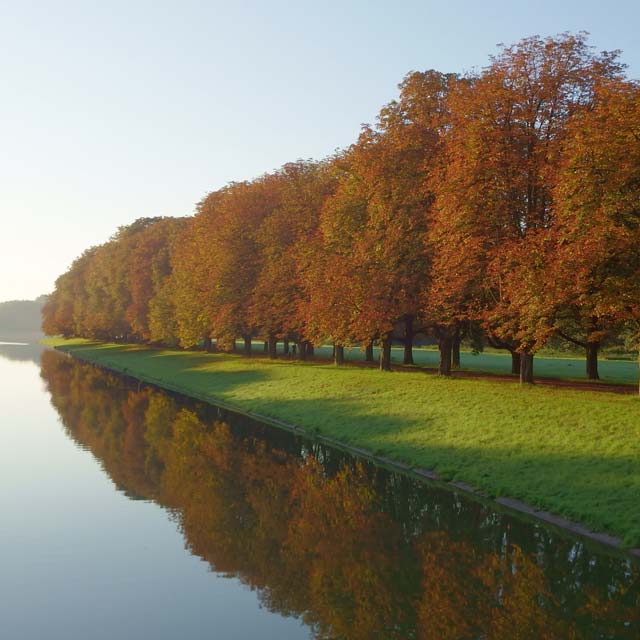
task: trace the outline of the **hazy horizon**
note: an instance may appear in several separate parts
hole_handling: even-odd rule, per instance
[[[7,92],[0,107],[3,147],[0,211],[4,233],[0,261],[0,301],[33,299],[52,290],[54,281],[85,248],[106,241],[118,227],[144,216],[192,214],[196,201],[228,182],[249,179],[298,158],[322,158],[356,140],[362,122],[373,122],[380,107],[397,95],[397,85],[408,71],[432,68],[446,72],[464,72],[486,65],[498,42],[508,44],[534,34],[545,35],[586,30],[596,50],[622,49],[630,78],[640,77],[640,51],[635,32],[640,9],[629,1],[605,5],[593,2],[539,3],[534,7],[515,8],[506,1],[477,5],[407,2],[394,5],[361,2],[324,4],[252,3],[240,8],[217,2],[203,8],[195,2],[167,5],[116,2],[93,8],[81,3],[6,5],[1,13],[0,34],[7,50],[2,67]]]

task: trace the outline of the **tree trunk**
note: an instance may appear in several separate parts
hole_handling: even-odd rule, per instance
[[[368,362],[373,362],[374,360],[374,351],[373,342],[370,342],[366,344],[365,349],[365,361]]]
[[[380,371],[391,371],[391,349],[392,339],[391,334],[387,334],[382,341],[380,352]]]
[[[251,356],[252,352],[252,345],[251,343],[252,339],[250,334],[245,334],[243,337],[244,345],[244,349],[243,349],[245,357],[246,356]]]
[[[335,365],[340,366],[344,364],[344,347],[339,345],[334,345],[334,361]]]
[[[302,361],[306,360],[306,347],[305,342],[298,342],[297,345],[296,349],[298,354],[298,359]]]
[[[511,373],[514,375],[519,375],[521,367],[521,356],[519,352],[515,351],[510,351],[511,355]]]
[[[440,336],[438,344],[440,355],[439,367],[438,374],[444,376],[451,376],[452,348],[452,339],[449,335],[445,335],[441,337]]]
[[[405,328],[404,349],[404,353],[403,364],[410,365],[414,364],[413,356],[412,352],[414,336],[413,325],[413,316],[407,315],[405,318]]]
[[[269,350],[268,344],[268,340],[265,340],[263,346],[264,353],[268,353],[268,348]]]
[[[284,340],[283,345],[283,353],[284,355],[288,355],[289,353],[289,340]]]
[[[599,342],[588,342],[586,348],[586,371],[588,380],[599,380],[598,365]]]
[[[206,336],[205,338],[204,336],[204,348],[207,353],[211,353],[212,351],[212,339],[210,336]]]
[[[306,357],[309,358],[313,358],[314,356],[314,349],[313,345],[309,342],[308,341],[305,343],[306,347]]]
[[[273,336],[268,336],[268,353],[270,359],[277,359],[277,339]]]
[[[520,375],[520,384],[533,384],[534,381],[533,376],[533,354],[524,352],[520,354],[521,358]]]
[[[453,368],[460,369],[460,347],[462,338],[461,337],[460,329],[457,325],[456,329],[455,334],[452,340],[452,364]]]

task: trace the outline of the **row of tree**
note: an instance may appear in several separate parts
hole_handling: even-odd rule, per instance
[[[345,346],[363,345],[370,359],[374,342],[381,344],[381,368],[390,369],[390,348],[394,338],[405,343],[405,363],[412,362],[411,346],[419,333],[436,338],[441,352],[440,372],[449,374],[462,338],[508,350],[523,381],[532,381],[533,354],[555,335],[586,349],[589,378],[597,378],[597,353],[606,336],[624,335],[635,348],[640,344],[640,86],[625,77],[618,51],[595,54],[582,33],[547,38],[532,37],[504,49],[480,72],[461,76],[430,71],[409,73],[401,84],[399,98],[383,107],[374,126],[364,126],[356,143],[327,160],[294,162],[250,182],[232,183],[202,199],[192,219],[142,219],[120,230],[107,244],[87,250],[57,282],[43,314],[46,333],[193,346],[202,343],[234,346],[236,337],[243,338],[249,354],[252,337],[264,339],[273,358],[278,340],[295,342],[303,359],[316,343],[333,342],[337,364],[343,363]]]

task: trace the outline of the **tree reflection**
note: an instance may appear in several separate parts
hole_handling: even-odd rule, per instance
[[[214,571],[237,578],[257,592],[265,608],[302,618],[320,639],[399,639],[636,638],[640,607],[638,566],[624,558],[595,554],[579,542],[499,513],[444,490],[429,488],[415,480],[355,461],[340,453],[238,417],[225,416],[219,410],[182,400],[51,352],[42,353],[42,375],[69,436],[94,454],[120,490],[130,496],[153,500],[175,513],[189,550],[207,561]]]

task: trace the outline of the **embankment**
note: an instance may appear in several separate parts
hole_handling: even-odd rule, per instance
[[[151,349],[139,346],[53,339],[46,344],[84,360],[182,394],[259,417],[281,427],[295,429],[416,474],[434,478],[575,531],[613,545],[620,539],[626,547],[640,547],[640,399],[631,396],[545,387],[522,388],[489,380],[447,379],[415,373],[386,373],[371,369],[240,357],[235,355]]]

